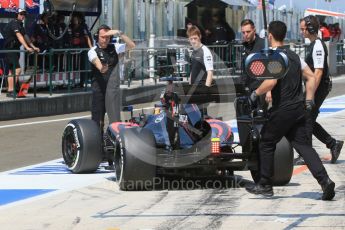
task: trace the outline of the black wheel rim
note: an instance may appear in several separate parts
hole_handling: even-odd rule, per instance
[[[77,145],[75,140],[73,131],[72,127],[67,127],[64,133],[63,138],[62,148],[63,152],[63,157],[65,162],[68,167],[72,167],[75,163],[77,158],[78,152],[78,150]]]

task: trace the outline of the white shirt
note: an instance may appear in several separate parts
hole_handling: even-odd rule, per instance
[[[325,51],[322,44],[320,40],[317,39],[314,46],[312,55],[314,67],[315,69],[318,68],[324,68],[324,65]]]
[[[96,58],[98,58],[97,54],[95,50],[98,46],[97,45],[93,47],[88,51],[88,58],[91,63],[92,63],[92,61]],[[117,54],[124,53],[126,50],[126,44],[115,43],[114,45],[116,50]]]

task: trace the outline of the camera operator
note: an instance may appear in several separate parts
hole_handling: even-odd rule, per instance
[[[334,188],[335,184],[329,177],[317,153],[309,143],[311,138],[306,131],[306,115],[305,108],[310,109],[312,106],[312,102],[315,90],[315,78],[313,73],[303,60],[295,53],[288,49],[283,49],[289,60],[289,68],[285,77],[278,80],[274,79],[266,80],[251,94],[250,100],[254,102],[258,96],[270,91],[272,92],[272,107],[267,121],[264,125],[261,131],[261,137],[259,146],[260,160],[260,180],[255,186],[247,188],[247,191],[254,194],[260,194],[266,196],[273,196],[273,191],[272,182],[274,163],[274,153],[276,148],[276,144],[285,136],[304,159],[311,173],[321,186],[323,191],[322,200],[332,200],[335,194]],[[269,25],[269,40],[272,48],[276,48],[283,47],[287,29],[285,23],[278,21],[272,21]],[[306,100],[303,99],[302,78],[302,73],[306,80]]]

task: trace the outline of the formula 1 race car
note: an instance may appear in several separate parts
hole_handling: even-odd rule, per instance
[[[116,179],[121,190],[138,190],[147,189],[147,185],[153,182],[154,178],[168,176],[178,176],[182,177],[228,175],[237,170],[250,170],[254,181],[259,181],[258,145],[260,140],[260,130],[268,115],[249,100],[248,91],[236,89],[236,94],[230,92],[221,84],[210,87],[185,84],[178,82],[176,77],[161,78],[169,83],[160,97],[160,103],[155,104],[154,114],[141,114],[137,117],[132,116],[128,122],[115,122],[109,125],[102,140],[101,132],[93,120],[81,119],[70,121],[63,132],[62,143],[62,155],[68,169],[75,173],[88,173],[96,171],[102,161],[109,155],[114,163]],[[285,185],[290,181],[293,169],[293,151],[291,145],[285,138],[277,146],[275,154],[274,185]],[[206,114],[205,103],[234,100],[240,142],[234,142],[234,134],[228,124],[220,119],[211,118]],[[132,112],[132,107],[128,106],[124,109]],[[237,150],[242,147],[242,151]]]

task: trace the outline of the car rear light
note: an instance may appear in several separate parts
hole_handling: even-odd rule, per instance
[[[211,141],[211,152],[213,155],[217,155],[220,154],[220,138],[216,137],[218,138],[212,138]]]

